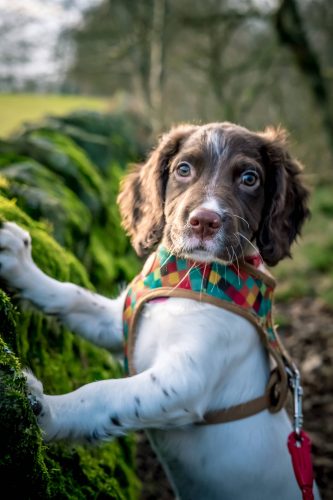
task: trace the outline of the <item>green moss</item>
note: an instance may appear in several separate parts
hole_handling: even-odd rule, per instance
[[[17,313],[12,304],[8,296],[0,289],[0,307],[1,327],[1,334],[4,339],[13,351],[17,351],[15,330],[17,321]]]
[[[94,164],[105,174],[106,174],[111,162],[119,164],[124,169],[130,162],[140,161],[146,156],[148,148],[147,139],[151,134],[151,125],[143,119],[143,116],[133,113],[98,113],[93,111],[81,110],[62,117],[54,117],[47,122],[55,128],[62,130],[85,151]]]
[[[43,460],[43,449],[42,440],[25,393],[25,379],[22,374],[19,361],[4,341],[2,337],[12,340],[18,318],[6,295],[0,289],[0,406],[0,416],[1,421],[0,432],[0,474],[1,488],[8,494],[7,498],[21,498],[22,492],[27,492],[26,498],[48,498],[48,473]]]
[[[53,232],[57,240],[69,248],[75,248],[77,237],[81,240],[87,237],[92,221],[91,213],[74,192],[67,187],[62,179],[34,160],[26,159],[25,161],[15,162],[1,169],[1,174],[8,182],[0,189],[7,198],[16,198],[18,206],[36,220],[47,220],[52,224]]]
[[[0,444],[1,448],[0,465],[0,479],[3,490],[7,492],[7,498],[46,499],[89,499],[98,498],[131,499],[137,498],[139,484],[133,472],[133,438],[127,438],[95,448],[74,447],[63,444],[43,445],[41,437],[25,393],[25,380],[18,360],[0,337],[0,405],[1,419]],[[15,329],[15,322],[10,319],[14,311],[8,316],[1,310],[0,317],[11,328]],[[9,300],[0,292],[0,304]],[[56,385],[57,380],[51,382]]]
[[[8,200],[0,195],[0,220],[14,221],[22,227],[30,232],[33,242],[33,257],[35,261],[44,272],[62,281],[74,281],[86,287],[91,287],[87,274],[84,268],[71,253],[62,248],[51,236],[51,228],[47,224],[35,221],[17,207],[15,200]]]
[[[49,275],[61,281],[70,281],[108,295],[117,291],[119,284],[131,278],[139,265],[126,237],[120,229],[119,214],[115,203],[123,165],[135,156],[135,148],[126,144],[125,128],[117,127],[117,120],[95,117],[96,131],[90,129],[90,120],[76,114],[77,124],[55,119],[40,125],[26,127],[25,131],[5,142],[0,140],[0,220],[14,221],[30,232],[33,242],[33,258],[40,268]],[[21,366],[30,368],[43,383],[46,393],[57,394],[66,393],[92,381],[122,376],[122,369],[107,351],[98,348],[75,336],[51,318],[47,318],[30,306],[6,295],[5,285],[0,283],[0,352],[1,389],[0,438],[0,449],[6,452],[0,456],[0,476],[8,487],[9,497],[55,499],[90,499],[100,498],[133,499],[138,498],[139,484],[134,471],[134,440],[132,435],[95,448],[74,447],[65,443],[44,445],[26,397],[24,380],[21,375]],[[4,340],[11,350],[5,346],[1,352]],[[93,163],[92,158],[102,159]]]
[[[74,191],[88,208],[93,212],[95,216],[103,216],[102,212],[103,208],[106,203],[106,195],[103,181],[96,169],[84,153],[70,138],[59,132],[52,130],[40,128],[24,135],[16,140],[15,144],[20,153],[27,154],[46,166],[55,173],[64,178],[68,187]]]
[[[129,243],[128,239],[120,228],[120,218],[116,203],[120,179],[123,175],[126,152],[126,141],[131,144],[128,136],[124,135],[120,141],[118,136],[125,133],[124,120],[107,118],[103,115],[99,120],[95,115],[92,123],[96,123],[98,133],[92,133],[89,117],[83,114],[76,114],[71,120],[78,120],[75,125],[59,119],[49,120],[41,126],[28,127],[24,133],[6,142],[0,142],[0,194],[9,199],[15,198],[17,206],[27,213],[36,221],[46,221],[58,242],[66,246],[82,263],[89,274],[91,282],[104,294],[111,295],[118,291],[118,284],[130,280],[138,268],[138,261]],[[90,151],[92,146],[95,152],[92,156],[100,159],[99,166],[94,165],[83,147]],[[135,148],[132,140],[132,146],[127,149],[127,159],[133,159]],[[70,131],[75,140],[66,136],[65,131]],[[121,143],[121,151],[114,147],[114,143]],[[86,127],[83,131],[78,125],[82,123]]]
[[[111,162],[107,171],[107,176],[109,180],[108,186],[108,197],[110,201],[107,208],[107,219],[104,227],[94,225],[91,230],[91,234],[89,251],[89,255],[93,255],[95,259],[93,268],[87,263],[88,268],[92,270],[90,274],[92,282],[98,286],[101,291],[107,294],[118,292],[118,286],[111,286],[112,283],[117,284],[121,284],[129,282],[138,273],[141,264],[129,243],[128,239],[122,230],[118,230],[121,226],[120,216],[116,200],[118,195],[119,185],[124,172],[120,167],[118,163]]]
[[[23,308],[19,316],[6,294],[0,290],[0,335],[18,352],[20,363],[0,337],[0,445],[2,453],[0,460],[0,476],[9,493],[9,497],[24,498],[60,499],[99,498],[137,498],[139,484],[134,472],[133,438],[121,439],[95,449],[68,446],[64,444],[44,446],[26,397],[24,379],[21,374],[21,365],[30,367],[43,382],[46,392],[56,394],[70,391],[86,383],[122,375],[122,370],[107,351],[91,346],[88,342],[78,338],[52,320],[31,309]],[[49,233],[50,229],[47,225],[34,221],[17,207],[14,202],[0,197],[0,212],[3,219],[14,220],[32,233],[34,259],[42,269],[52,276],[62,280],[68,280],[92,288],[85,270],[72,254],[60,247]]]

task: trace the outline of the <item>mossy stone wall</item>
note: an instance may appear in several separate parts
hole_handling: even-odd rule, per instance
[[[126,238],[120,229],[119,216],[115,202],[119,180],[127,163],[138,158],[143,154],[139,136],[135,134],[130,117],[123,118],[81,112],[58,119],[50,118],[41,124],[26,127],[15,137],[0,143],[0,219],[14,221],[30,231],[32,236],[34,261],[48,274],[62,281],[70,281],[111,296],[117,292],[119,285],[131,278],[138,269],[139,264]],[[130,436],[96,447],[75,446],[64,443],[45,445],[26,397],[22,367],[29,367],[42,380],[47,393],[58,394],[70,391],[90,381],[122,376],[122,369],[107,351],[95,347],[66,330],[52,318],[48,318],[21,301],[7,288],[5,283],[0,283],[0,482],[2,491],[7,491],[7,498],[38,499],[84,499],[101,498],[134,499],[139,497],[140,485],[135,473],[135,437]],[[145,126],[141,124],[136,130],[141,134]]]

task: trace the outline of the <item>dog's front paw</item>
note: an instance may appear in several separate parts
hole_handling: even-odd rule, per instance
[[[28,370],[24,370],[23,372],[26,378],[28,397],[30,404],[34,414],[37,417],[42,413],[44,396],[43,395],[43,386],[41,382]]]
[[[29,233],[21,228],[17,224],[10,222],[3,222],[0,228],[0,277],[6,280],[10,286],[16,287],[20,286],[20,277],[32,261],[31,252],[31,238]]]
[[[49,440],[51,438],[50,434],[51,420],[51,412],[47,402],[44,396],[42,383],[35,377],[31,371],[25,370],[23,372],[26,378],[27,390],[28,397],[31,408],[37,419],[38,424],[43,432],[43,436],[45,440]]]

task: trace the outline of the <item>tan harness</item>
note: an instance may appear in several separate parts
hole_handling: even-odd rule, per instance
[[[132,359],[135,345],[137,320],[145,303],[158,298],[185,298],[208,303],[239,314],[251,322],[256,328],[263,343],[275,365],[270,374],[265,393],[261,396],[226,409],[210,411],[204,415],[204,419],[198,425],[225,423],[245,418],[267,409],[272,413],[280,411],[285,404],[289,390],[288,373],[292,373],[295,367],[279,338],[273,323],[272,314],[273,293],[275,286],[274,279],[247,263],[242,263],[240,268],[218,261],[207,264],[179,258],[170,254],[164,247],[159,247],[157,251],[149,257],[141,272],[128,287],[123,316],[124,322],[125,352],[125,368],[131,376],[136,374]]]

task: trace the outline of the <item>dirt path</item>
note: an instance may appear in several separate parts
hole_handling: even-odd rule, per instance
[[[310,434],[313,444],[313,455],[316,477],[322,496],[322,500],[332,500],[333,496],[333,312],[320,302],[309,299],[304,299],[288,305],[277,305],[277,312],[285,318],[284,326],[279,329],[282,339],[301,370],[304,390],[304,411],[305,429]],[[139,437],[138,464],[139,475],[143,483],[143,488],[141,500],[174,500],[174,496],[162,471],[143,433]]]

